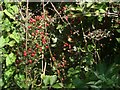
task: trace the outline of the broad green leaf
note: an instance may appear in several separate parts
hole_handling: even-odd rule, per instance
[[[8,66],[14,63],[16,59],[16,56],[12,53],[10,53],[6,58],[6,66]]]
[[[82,7],[78,7],[75,9],[82,12],[83,10],[83,8]]]
[[[87,7],[93,6],[92,5],[93,3],[87,3]]]
[[[104,13],[107,12],[103,9],[99,9],[100,13]]]
[[[13,74],[15,70],[15,67],[11,66],[13,67],[10,67],[9,69],[5,71],[4,75],[4,79],[7,81],[9,77],[11,77]]]
[[[50,84],[51,86],[56,82],[57,78],[57,76],[56,75],[52,75],[51,77],[50,75]]]
[[[120,33],[120,29],[118,29],[117,32]]]
[[[18,13],[18,9],[17,5],[15,5],[11,7],[14,12],[17,13]]]
[[[86,15],[84,15],[90,17],[91,15],[91,13],[86,13]]]
[[[119,44],[120,42],[120,38],[116,38],[116,39],[118,42]]]
[[[0,11],[0,19],[1,21],[4,14],[3,11]]]
[[[98,21],[100,21],[101,22],[103,18],[104,17],[100,16],[98,17]]]
[[[21,74],[16,74],[14,78],[17,84],[20,88],[28,88],[27,84],[29,83],[25,83],[25,76]]]
[[[0,48],[4,47],[5,45],[5,40],[2,35],[0,38]]]
[[[0,86],[1,88],[4,84],[4,81],[3,83],[2,78],[0,78]]]
[[[13,31],[13,32],[14,33],[10,34],[10,38],[14,39],[18,44],[19,42],[20,37],[18,33],[15,32],[17,31]]]
[[[74,78],[73,81],[73,85],[78,88],[85,86],[84,85],[83,81],[78,78]]]
[[[4,30],[8,32],[10,31],[11,23],[8,18],[5,18],[5,19],[2,25],[2,30]]]
[[[62,87],[61,83],[57,83],[52,86],[54,88],[62,88]]]
[[[43,82],[45,85],[46,87],[49,83],[50,85],[50,76],[46,75],[45,77],[44,75]]]
[[[11,40],[13,41],[11,41],[8,43],[6,44],[12,47],[13,45],[14,47],[15,41]]]
[[[14,20],[15,20],[15,17],[5,9],[4,12],[7,16]]]

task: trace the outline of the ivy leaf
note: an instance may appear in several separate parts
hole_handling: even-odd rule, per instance
[[[4,47],[5,45],[5,40],[2,35],[0,38],[0,48]]]
[[[25,80],[25,76],[21,74],[16,74],[14,78],[17,84],[20,88],[27,88],[27,86],[25,82],[24,84]],[[28,83],[27,82],[27,84],[28,84]]]
[[[13,32],[14,33],[10,34],[10,38],[14,39],[17,43],[19,43],[20,35],[19,37],[18,33],[15,32],[17,31],[13,31]]]
[[[14,13],[18,13],[18,7],[15,5],[11,7],[14,12]]]
[[[15,67],[11,67],[5,71],[4,76],[5,81],[7,81],[9,78],[10,77],[12,76],[15,70]]]
[[[46,75],[45,77],[44,75],[43,82],[45,85],[46,86],[49,84],[50,80],[50,76]]]
[[[57,78],[57,76],[55,75],[51,76],[50,77],[50,84],[51,86],[56,82]]]
[[[57,83],[52,86],[54,88],[62,88],[63,87],[62,83]]]
[[[8,66],[15,62],[16,58],[16,57],[13,53],[9,53],[11,54],[7,55],[6,60],[6,65]]]
[[[3,80],[2,79],[1,77],[0,80],[0,86],[1,88],[4,84]]]
[[[116,38],[116,39],[118,42],[119,44],[120,42],[120,38]]]
[[[3,11],[0,11],[0,19],[1,21],[4,14]]]
[[[7,16],[14,20],[15,20],[15,17],[5,9],[4,12]]]
[[[14,47],[15,41],[11,40],[13,41],[11,41],[8,43],[6,44],[12,47],[13,45]]]
[[[120,33],[120,29],[118,29],[117,32]]]

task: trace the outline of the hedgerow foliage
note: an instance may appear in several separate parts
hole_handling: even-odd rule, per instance
[[[111,3],[105,2],[99,3],[75,3],[77,2],[71,3],[56,3],[50,2],[46,3],[40,2],[32,3],[34,2],[1,2],[0,5],[1,9],[0,14],[0,35],[1,33],[0,40],[0,54],[1,56],[0,61],[2,65],[2,77],[0,80],[0,84],[3,89],[26,89],[31,89],[36,88],[35,89],[50,88],[48,89],[57,88],[107,88],[107,87],[111,88],[115,87],[120,88],[120,53],[120,12],[119,3]]]

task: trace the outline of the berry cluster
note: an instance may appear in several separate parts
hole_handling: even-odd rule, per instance
[[[33,18],[31,17],[28,22],[29,22],[27,34],[27,38],[26,37],[25,35],[24,40],[23,42],[26,42],[26,39],[27,41],[27,43],[24,43],[23,44],[23,48],[21,50],[19,47],[19,51],[20,51],[18,55],[17,53],[17,57],[16,64],[20,64],[23,60],[23,63],[28,64],[32,64],[33,62],[36,63],[36,61],[39,61],[39,57],[40,59],[42,53],[44,53],[44,51],[45,51],[50,47],[48,46],[49,42],[49,35],[46,31],[45,33],[45,26],[46,28],[49,27],[49,22],[44,20],[44,15],[40,15],[42,16],[36,16]],[[24,61],[26,60],[27,57],[28,62]],[[27,45],[27,50],[26,48]]]

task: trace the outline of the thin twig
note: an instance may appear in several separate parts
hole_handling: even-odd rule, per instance
[[[50,2],[52,6],[61,19],[64,23],[65,22],[61,16],[60,14],[55,7],[52,2]]]

